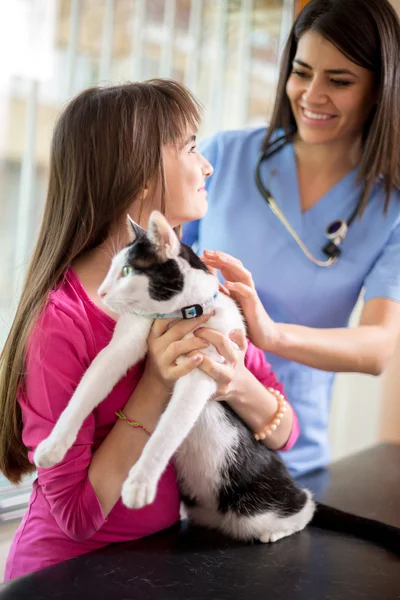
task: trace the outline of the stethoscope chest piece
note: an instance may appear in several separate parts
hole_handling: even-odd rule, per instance
[[[348,225],[346,221],[342,219],[334,220],[330,225],[328,225],[325,231],[325,236],[329,241],[322,249],[326,256],[330,258],[338,258],[341,253],[339,246],[344,240],[347,234],[348,230]]]

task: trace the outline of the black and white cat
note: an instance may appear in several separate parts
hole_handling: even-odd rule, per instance
[[[220,530],[236,539],[272,542],[301,530],[311,521],[327,528],[349,530],[349,524],[339,525],[341,513],[320,505],[314,516],[316,505],[309,491],[297,486],[278,455],[256,440],[250,431],[225,402],[208,401],[216,390],[216,383],[198,368],[176,381],[171,399],[155,430],[122,487],[122,500],[128,507],[139,508],[154,502],[158,481],[173,456],[182,494],[189,517],[196,523]],[[60,462],[74,442],[84,420],[109,393],[126,371],[146,355],[148,332],[155,317],[172,316],[187,318],[214,311],[206,326],[227,334],[233,329],[244,328],[242,316],[234,301],[223,294],[218,294],[218,281],[190,248],[180,242],[164,217],[155,211],[151,214],[147,233],[131,220],[132,242],[115,256],[107,276],[99,290],[105,304],[120,315],[110,344],[99,353],[85,374],[49,437],[41,442],[35,452],[34,458],[36,466],[45,468]],[[350,517],[358,523],[357,533],[384,543],[388,531],[381,531],[382,526],[374,521]],[[214,347],[210,346],[202,351],[217,361],[223,360]],[[378,534],[365,532],[368,525],[379,530]]]

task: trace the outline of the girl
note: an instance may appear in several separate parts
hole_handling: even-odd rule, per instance
[[[112,254],[127,243],[126,214],[146,228],[149,213],[155,208],[163,211],[173,227],[178,228],[186,221],[203,217],[207,208],[205,180],[213,172],[210,163],[196,151],[195,136],[200,119],[200,106],[186,88],[172,81],[154,80],[148,82],[85,90],[68,104],[57,123],[52,144],[49,189],[42,225],[14,322],[1,357],[0,388],[0,464],[2,472],[14,483],[33,469],[32,457],[38,442],[47,437],[92,360],[110,340],[118,315],[106,310],[96,293],[110,266]],[[181,339],[208,319],[204,316],[187,321],[156,320],[151,330],[146,361],[133,367],[85,422],[73,447],[61,463],[49,469],[39,469],[27,512],[15,536],[6,567],[5,580],[10,579],[115,542],[135,539],[173,525],[179,518],[180,499],[173,464],[168,467],[159,484],[155,503],[138,511],[129,510],[120,501],[121,486],[148,439],[146,430],[153,430],[168,401],[174,381],[192,369],[201,368],[218,383],[217,398],[226,400],[254,432],[261,431],[275,415],[278,400],[265,387],[281,388],[260,352],[251,344],[245,353],[246,341],[234,331],[230,337],[243,351],[233,353],[229,339],[208,329],[203,338]],[[297,436],[297,423],[291,410],[286,413],[277,431],[264,442],[272,448],[291,448]],[[199,352],[211,342],[227,361],[218,366]],[[144,429],[132,429],[114,414],[122,410],[125,416],[142,422]],[[185,364],[176,367],[175,360],[181,353],[189,356]]]

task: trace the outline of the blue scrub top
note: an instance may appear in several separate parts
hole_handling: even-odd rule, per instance
[[[374,187],[363,217],[354,221],[342,246],[342,254],[335,266],[324,268],[314,265],[303,253],[289,233],[272,212],[257,188],[254,179],[254,171],[266,129],[258,129],[220,132],[200,145],[200,151],[214,167],[214,173],[207,183],[209,208],[205,218],[185,225],[183,241],[190,245],[197,241],[200,255],[204,249],[221,250],[239,258],[252,273],[259,297],[272,319],[278,322],[321,328],[347,327],[350,315],[363,287],[366,301],[374,297],[385,297],[400,301],[400,192],[394,190],[387,215],[383,211],[385,196],[382,183],[378,181]],[[317,259],[327,260],[321,249],[327,241],[324,234],[328,224],[337,219],[348,219],[358,202],[363,189],[356,180],[357,168],[346,175],[309,210],[301,212],[296,165],[293,145],[289,144],[262,164],[261,173],[264,182],[296,232]],[[267,359],[284,385],[287,396],[298,416],[301,432],[295,447],[281,455],[292,474],[297,476],[329,464],[328,422],[334,373],[320,371],[266,352]]]

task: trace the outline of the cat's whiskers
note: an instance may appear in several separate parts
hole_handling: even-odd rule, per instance
[[[99,251],[105,255],[105,256],[111,260],[112,260],[113,256],[112,251],[108,248],[99,248]]]

